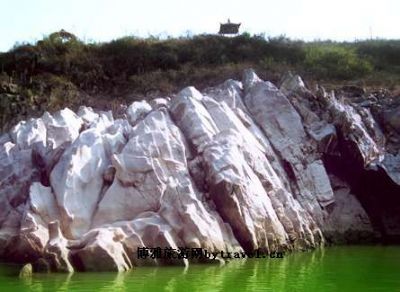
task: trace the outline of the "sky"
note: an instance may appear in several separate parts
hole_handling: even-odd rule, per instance
[[[151,34],[163,37],[203,33],[218,33],[219,24],[230,18],[232,22],[242,22],[241,32],[247,31],[252,34],[265,33],[266,37],[284,35],[291,38],[307,40],[324,39],[353,41],[357,39],[376,38],[400,38],[400,0],[381,0],[377,1],[363,0],[256,0],[200,0],[196,1],[170,0],[159,1],[151,0],[34,0],[0,0],[1,13],[0,20],[0,51],[8,51],[15,43],[38,41],[48,34],[63,29],[75,34],[81,39],[88,42],[102,42],[129,35],[135,35],[145,37]]]

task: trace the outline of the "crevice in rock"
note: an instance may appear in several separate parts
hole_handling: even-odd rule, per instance
[[[349,145],[338,130],[338,148],[340,155],[323,154],[323,161],[328,173],[332,173],[348,183],[351,187],[351,191],[358,199],[370,218],[373,228],[380,233],[383,243],[400,243],[400,186],[396,185],[388,176],[382,168],[378,167],[378,170],[369,169],[365,169],[358,155],[354,155],[353,145]]]

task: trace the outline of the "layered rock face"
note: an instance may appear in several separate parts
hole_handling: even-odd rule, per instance
[[[231,80],[201,93],[192,87],[186,88],[172,98],[135,102],[127,109],[125,119],[114,119],[111,112],[95,112],[91,108],[81,107],[77,114],[67,108],[53,115],[46,113],[40,118],[21,122],[0,138],[0,255],[3,260],[33,263],[34,269],[66,272],[77,271],[125,271],[135,266],[172,264],[187,265],[191,262],[184,258],[168,259],[138,259],[137,248],[203,248],[210,252],[223,251],[251,251],[258,249],[268,253],[279,250],[303,250],[315,248],[329,242],[361,242],[400,236],[399,198],[400,154],[392,151],[387,154],[385,136],[367,108],[360,108],[321,90],[314,93],[307,89],[300,77],[288,75],[279,88],[270,82],[259,79],[253,70],[244,72],[243,82]],[[380,200],[390,200],[390,209],[381,204],[377,210],[372,207]],[[367,190],[359,183],[367,177],[373,186]]]

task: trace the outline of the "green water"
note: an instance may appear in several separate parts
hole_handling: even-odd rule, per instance
[[[126,273],[75,273],[71,275],[55,274],[38,274],[29,279],[20,279],[16,276],[18,272],[17,267],[9,265],[0,265],[0,291],[97,291],[187,291],[191,292],[200,291],[343,291],[400,291],[400,246],[353,246],[349,247],[334,247],[307,253],[294,253],[281,259],[235,260],[222,267],[211,265],[194,265],[187,269],[175,267],[142,268]]]

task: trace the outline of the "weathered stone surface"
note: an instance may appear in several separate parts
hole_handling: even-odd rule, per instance
[[[247,107],[249,111],[263,131],[279,155],[283,160],[283,165],[292,183],[292,187],[300,203],[311,215],[318,224],[322,224],[324,215],[321,205],[325,205],[333,200],[333,194],[326,171],[322,164],[317,158],[315,146],[306,134],[301,117],[285,95],[271,83],[262,81],[248,76],[254,76],[254,72],[246,72],[244,79],[248,81],[244,85],[247,92],[244,98]]]
[[[322,229],[326,237],[335,243],[358,243],[373,241],[377,235],[374,231],[370,220],[367,214],[353,193],[351,193],[350,186],[333,175],[331,177],[332,186],[334,189],[334,196],[335,202],[328,212],[329,214]]]
[[[32,183],[29,193],[29,199],[25,208],[25,212],[21,221],[20,232],[20,238],[17,250],[23,252],[26,257],[34,259],[43,255],[44,249],[49,239],[49,232],[47,228],[48,225],[51,221],[56,220],[60,217],[54,195],[49,187],[45,187],[39,183]]]
[[[141,101],[139,102],[135,102],[131,104],[128,108],[126,113],[129,123],[133,126],[136,122],[144,117],[148,113],[152,110],[152,107],[145,101]]]
[[[54,149],[66,142],[70,142],[75,140],[78,136],[83,123],[82,119],[72,111],[66,108],[52,115],[47,112],[42,116],[41,120],[43,120],[46,126],[46,136],[45,140],[47,146]]]
[[[121,124],[112,125],[112,117],[105,113],[99,115],[97,124],[82,132],[76,140],[67,148],[50,174],[50,182],[55,194],[62,218],[61,222],[62,228],[68,238],[77,238],[90,229],[92,218],[102,195],[104,183],[103,179],[103,175],[110,164],[110,158],[111,154],[121,149],[125,141],[123,130],[119,131]]]
[[[192,261],[207,261],[207,259],[186,259],[178,256],[180,248],[202,248],[208,251],[251,251],[258,248],[266,251],[311,249],[329,242],[359,242],[372,240],[389,235],[393,238],[400,234],[398,213],[399,161],[395,143],[396,119],[391,115],[385,120],[390,130],[388,138],[386,128],[382,130],[367,107],[327,93],[320,87],[315,94],[309,90],[299,76],[288,74],[282,81],[279,89],[271,83],[260,79],[253,70],[247,70],[241,81],[229,80],[202,93],[189,86],[171,98],[135,102],[128,107],[124,118],[114,120],[111,112],[97,112],[83,105],[76,114],[68,109],[18,123],[11,131],[0,136],[0,257],[24,263],[31,262],[40,269],[63,272],[82,271],[125,271],[135,266],[172,264],[186,266]],[[138,249],[145,248],[168,248],[173,258],[138,258]],[[373,207],[380,185],[388,190],[387,198],[391,208],[383,204]],[[370,190],[366,190],[360,182],[364,177],[369,179]],[[390,143],[390,152],[385,151]]]
[[[76,238],[82,235],[89,230],[92,217],[98,203],[103,185],[103,179],[102,174],[107,165],[107,159],[103,143],[102,136],[96,128],[91,128],[81,133],[79,137],[63,154],[51,173],[50,180],[52,186],[59,206],[62,218],[62,228],[68,238]]]
[[[392,128],[394,130],[399,134],[400,134],[400,106],[397,106],[399,107],[393,109],[387,110],[384,114],[384,120],[388,127]]]
[[[368,132],[367,128],[364,123],[362,118],[352,106],[341,102],[334,96],[330,96],[327,100],[327,109],[332,117],[337,128],[340,132],[349,151],[359,162],[362,166],[367,167],[372,163],[378,162],[382,160],[382,151],[379,146],[379,145],[371,136]]]
[[[132,266],[121,242],[121,239],[126,235],[118,228],[103,228],[101,229],[94,229],[85,235],[83,237],[82,242],[78,248],[71,247],[71,254],[72,260],[78,270],[85,271],[115,271],[120,272],[129,270]]]
[[[396,155],[394,155],[389,153],[387,154],[386,154],[383,161],[382,160],[382,165],[385,170],[388,174],[391,179],[398,185],[400,185],[400,154]]]
[[[138,248],[155,247],[159,247],[163,249],[164,247],[171,248],[171,249],[177,258],[177,251],[179,247],[184,245],[184,244],[178,235],[168,223],[161,216],[154,212],[149,211],[141,214],[131,221],[122,221],[114,223],[113,226],[120,227],[124,232],[126,236],[123,240],[123,244],[131,263],[137,266],[147,265],[170,264],[186,266],[188,265],[188,260],[183,258],[159,259],[150,257],[146,259],[138,259]]]
[[[21,268],[19,275],[20,278],[28,278],[32,276],[32,270],[33,272],[32,264],[29,263],[25,265]]]
[[[189,247],[206,247],[212,250],[226,248],[225,242],[231,243],[232,239],[230,233],[217,214],[211,214],[206,205],[202,201],[202,196],[194,187],[187,168],[187,147],[183,136],[174,124],[165,110],[159,110],[151,113],[142,121],[137,124],[133,130],[131,138],[120,154],[113,156],[112,160],[113,166],[117,169],[114,181],[99,204],[93,223],[95,227],[110,222],[132,220],[141,213],[147,211],[157,212],[174,228],[176,233],[180,233],[183,243]]]
[[[45,124],[42,119],[31,119],[27,121],[23,121],[19,122],[16,126],[11,129],[10,133],[9,133],[11,137],[13,142],[21,149],[26,149],[30,147],[33,143],[38,142],[44,142],[46,139],[46,129]]]
[[[45,247],[44,251],[44,255],[48,262],[52,271],[63,272],[70,273],[74,271],[69,259],[69,251],[67,248],[68,242],[61,233],[59,221],[57,220],[49,223],[48,225],[49,235],[49,239]]]

